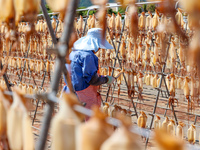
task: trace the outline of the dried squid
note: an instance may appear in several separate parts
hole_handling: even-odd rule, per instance
[[[72,109],[74,105],[80,105],[77,98],[74,94],[65,94],[63,93],[60,103],[60,107],[59,111],[53,119],[52,123],[52,127],[51,131],[52,135],[52,149],[56,149],[65,150],[67,149],[74,150],[76,149],[76,133],[75,135],[76,126],[80,124],[83,119],[83,115],[77,113]]]
[[[66,12],[67,6],[68,8],[69,0],[47,0],[47,3],[52,10],[56,12],[60,12],[60,19],[63,20]]]
[[[84,124],[80,125],[78,129],[77,130],[78,133],[77,138],[77,150],[99,150],[104,141],[108,139],[109,136],[112,131],[112,129],[106,124],[105,119],[106,115],[101,112],[98,109],[98,107],[94,107],[96,108],[93,108],[94,112],[94,116],[90,118],[91,119]]]

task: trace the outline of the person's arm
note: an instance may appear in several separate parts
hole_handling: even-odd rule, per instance
[[[104,84],[108,82],[108,78],[104,76],[99,76],[96,72],[92,77],[89,83],[91,85],[97,86],[100,85]]]
[[[83,69],[82,67],[83,72],[83,76],[88,84],[96,86],[103,84],[112,84],[114,81],[116,79],[110,76],[99,76],[97,73],[98,68],[97,64],[95,64],[94,56],[90,55],[86,57],[83,62]]]

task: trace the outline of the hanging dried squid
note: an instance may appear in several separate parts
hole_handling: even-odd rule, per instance
[[[140,128],[146,128],[147,118],[146,114],[142,111],[141,110],[140,115],[138,118],[137,123]]]
[[[181,64],[181,74],[184,75],[185,75],[185,69],[186,71],[185,64],[186,56],[185,55],[185,51],[184,47],[182,43],[180,43],[179,53],[179,57]]]
[[[116,30],[115,28],[116,33],[115,34],[115,38],[118,39],[121,32],[122,25],[121,22],[121,15],[118,11],[118,13],[115,19],[116,27],[115,25]]]
[[[57,23],[55,18],[52,19],[52,24],[51,22],[53,30],[55,31],[57,26]],[[42,26],[44,27],[43,23]],[[44,29],[43,28],[43,30],[44,30]]]
[[[131,70],[127,71],[127,77],[128,91],[128,97],[131,98],[132,93],[131,80],[131,71],[129,71]]]
[[[52,149],[58,149],[62,150],[69,149],[73,150],[76,149],[77,145],[76,144],[76,137],[75,130],[76,132],[76,127],[81,124],[81,122],[84,118],[85,117],[81,114],[76,112],[72,109],[74,105],[80,105],[77,98],[74,94],[67,94],[63,93],[60,103],[60,107],[59,111],[53,119],[52,122],[51,135],[52,133]]]
[[[175,101],[176,101],[178,105],[178,101],[175,97],[175,75],[173,73],[169,76],[171,76],[171,78],[169,90],[170,94],[169,100],[168,104],[169,102],[169,106],[170,108],[171,104],[173,105]]]
[[[167,132],[172,135],[175,135],[175,121],[171,119],[170,120],[170,121],[168,125],[167,126]]]
[[[3,21],[7,23],[8,24],[12,21],[14,20],[15,14],[14,5],[14,1],[12,0],[5,0],[7,1],[3,0],[0,0],[0,11],[1,9],[0,17],[0,21]]]
[[[167,117],[165,117],[165,119],[162,123],[162,129],[165,131],[167,131],[167,127],[169,123],[169,118]]]
[[[122,56],[122,61],[123,65],[125,65],[126,59],[126,44],[124,40],[123,39],[120,47],[120,52]]]
[[[146,30],[151,30],[152,28],[152,23],[153,17],[150,11],[148,11],[148,15],[149,14],[146,18]]]
[[[128,12],[130,16],[130,34],[134,39],[135,42],[137,40],[138,32],[138,17],[137,10],[136,6],[132,4],[133,5],[130,5]]]
[[[190,91],[188,83],[189,83],[189,78],[187,77],[185,77],[185,79],[183,87],[184,91],[184,95],[188,102],[188,108],[189,110],[190,98],[189,100]]]
[[[80,17],[77,24],[77,28],[79,32],[79,36],[80,38],[83,32],[83,27],[84,21],[82,16],[80,14]]]
[[[175,43],[173,40],[170,46],[170,50],[171,64],[172,66],[171,67],[172,71],[170,72],[175,73],[176,71],[176,61],[177,57],[175,47]]]
[[[26,20],[32,24],[32,26],[37,18],[37,14],[39,13],[40,8],[40,4],[41,0],[14,0],[14,6],[16,14],[15,19],[17,24],[20,20],[22,15],[23,17],[24,15],[25,20]]]
[[[153,88],[157,88],[157,82],[158,74],[157,74],[153,77],[152,81],[153,79],[152,84],[153,82],[152,86]]]
[[[146,42],[145,55],[145,59],[144,59],[146,62],[146,64],[150,64],[150,49],[149,51],[150,45]]]
[[[134,98],[135,94],[135,85],[134,87],[135,81],[135,76],[136,74],[134,70],[132,70],[131,74],[132,72],[131,77],[131,94]]]
[[[143,82],[142,77],[143,79],[143,75],[140,71],[139,73],[138,78],[138,89],[139,93],[137,94],[139,94],[139,98],[142,100],[143,99],[142,95],[143,87]]]
[[[107,25],[106,16],[107,10],[105,4],[106,6],[106,0],[105,3],[101,5],[101,6],[97,14],[97,15],[99,22],[100,28],[102,28],[102,38],[105,39],[106,35],[106,31]]]
[[[183,139],[184,135],[184,132],[183,127],[186,125],[184,123],[180,121],[178,124],[177,128],[176,129],[176,136],[182,139]]]
[[[6,143],[4,142],[8,143],[6,142],[7,134],[7,113],[10,107],[11,103],[10,98],[9,100],[8,96],[4,95],[3,91],[4,93],[4,91],[2,87],[0,87],[0,97],[1,95],[0,104],[0,140],[2,143]]]
[[[109,104],[108,103],[104,103],[106,104],[103,106],[103,111],[107,116],[108,114]]]
[[[104,141],[108,139],[110,134],[112,131],[112,129],[107,125],[105,121],[106,115],[101,112],[100,111],[96,106],[94,109],[93,107],[94,115],[89,121],[88,121],[84,124],[83,124],[78,127],[77,144],[77,150],[99,150]]]
[[[11,149],[26,149],[33,150],[34,148],[34,142],[32,130],[31,125],[31,121],[28,114],[26,99],[24,98],[23,93],[19,89],[15,87],[13,90],[14,97],[13,102],[8,112],[7,117],[7,132],[9,145]]]
[[[60,12],[59,16],[61,20],[63,20],[69,3],[69,0],[47,0],[47,3],[52,10],[52,11],[56,12]]]
[[[190,144],[194,144],[196,140],[196,128],[192,123],[191,125],[187,132],[188,140],[188,141]]]
[[[132,49],[133,45],[131,41],[129,39],[128,44],[128,60],[131,64],[132,51]],[[129,67],[131,68],[130,64]]]
[[[122,123],[122,125],[117,129],[115,131],[102,145],[100,149],[101,150],[120,150],[124,149],[129,150],[141,150],[141,144],[138,139],[137,135],[134,134],[129,131],[129,127],[131,126],[130,122],[128,122],[121,114],[121,118],[120,119]],[[123,141],[122,139],[121,137],[123,137]]]
[[[160,118],[157,114],[156,117],[156,119],[154,121],[154,129],[156,130],[161,128],[161,123]]]
[[[143,47],[142,42],[139,43],[139,44],[137,58],[137,62],[140,62],[141,64],[142,60],[142,45]]]
[[[153,61],[153,62],[156,67],[159,63],[159,56],[158,43],[155,42],[154,54]]]
[[[129,31],[130,23],[130,17],[127,11],[125,13],[125,24],[127,31]],[[128,34],[128,36],[129,36],[129,35]]]
[[[146,23],[146,19],[145,12],[142,12],[140,17],[139,18],[139,25],[138,25],[140,30],[144,30],[145,28]]]
[[[180,139],[174,136],[173,136],[165,131],[163,130],[159,130],[155,131],[155,134],[154,139],[157,145],[158,145],[158,149],[161,150],[183,150],[185,149],[184,145],[185,146],[183,141]]]
[[[179,8],[178,7],[178,11],[175,16],[177,23],[177,24],[183,28],[184,27],[184,23],[182,14],[182,10]]]
[[[137,57],[138,45],[136,42],[134,45],[133,54],[132,55],[134,63],[138,62],[137,61]]]
[[[116,26],[115,21],[115,15],[113,12],[112,15],[110,19],[109,20],[109,24],[108,25],[110,33],[110,37],[112,40],[115,33],[115,24]]]
[[[153,25],[152,24],[154,31],[156,29],[159,23],[159,14],[156,8],[155,12],[155,16],[154,14],[152,23]]]

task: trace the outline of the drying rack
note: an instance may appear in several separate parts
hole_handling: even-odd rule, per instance
[[[158,88],[154,88],[158,91],[157,92],[155,103],[153,108],[153,112],[149,114],[152,117],[150,123],[149,129],[151,130],[152,128],[153,123],[155,114],[156,112],[158,101],[159,101],[160,93],[162,94],[162,97],[164,97],[163,92],[165,93],[165,97],[168,98],[169,98],[170,95],[169,92],[166,82],[165,77],[166,76],[165,71],[166,66],[167,58],[169,51],[171,39],[171,34],[169,40],[167,43],[166,53],[165,58],[165,62],[163,66],[161,72],[156,73],[159,74],[161,80],[160,81]],[[119,43],[117,48],[117,50],[113,41],[113,39],[111,39],[111,41],[113,45],[116,55],[114,59],[114,64],[112,68],[112,74],[111,74],[113,77],[114,69],[116,66],[116,61],[118,60],[119,65],[122,70],[121,62],[119,56],[119,50],[121,42],[121,38],[124,31],[125,19],[124,19],[121,32],[119,41],[116,41]],[[171,110],[173,114],[173,116],[177,125],[178,125],[178,120],[176,114],[176,112],[180,112],[182,111],[175,110],[174,106],[171,101],[170,103],[171,108],[167,108],[169,107],[169,101],[166,108],[163,108],[161,109],[165,109],[164,118],[166,115],[168,110]],[[132,96],[130,99],[133,105],[135,115],[134,113],[132,116],[138,116],[137,113],[137,108],[136,108],[138,103],[141,104],[141,102],[134,101],[133,98]],[[111,86],[109,86],[107,91],[105,95],[103,96],[106,96],[105,102],[107,102],[109,95],[112,99],[114,92],[116,83],[114,85],[113,91],[110,96],[109,94]],[[195,115],[195,119],[194,124],[196,124],[197,118],[199,115],[197,114],[186,112],[187,115]],[[125,83],[125,87],[128,88],[127,81],[125,76],[123,72],[123,76]],[[161,87],[163,82],[164,82],[164,87],[166,90],[167,91],[163,91]],[[147,146],[149,139],[148,137],[146,140],[146,146]],[[139,96],[138,94],[137,101]],[[152,41],[154,40],[153,38]],[[136,106],[135,104],[136,102]]]
[[[162,71],[163,72],[159,73],[161,77],[160,84],[159,82],[159,87],[155,89],[158,91],[157,94],[155,104],[153,109],[152,118],[151,120],[149,129],[151,130],[153,124],[154,116],[154,115],[156,111],[157,105],[159,98],[161,90],[162,92],[161,86],[163,81],[164,81],[166,90],[167,92],[167,97],[169,97],[169,93],[164,76],[165,76],[164,72],[165,72],[166,63],[164,63],[162,70]],[[115,48],[116,56],[114,62],[112,73],[111,77],[112,76],[113,76],[115,65],[116,67],[116,61],[118,60],[119,65],[122,70],[122,68],[120,60],[118,52],[119,53],[120,53],[119,50],[121,42],[120,43],[121,39],[124,29],[125,24],[125,20],[124,18],[122,29],[120,36],[120,38],[117,50]],[[136,103],[137,106],[137,102],[134,101],[132,96],[130,99],[133,105],[134,110],[135,114],[131,115],[134,116],[138,117],[137,112],[137,111],[136,107],[134,103]],[[178,123],[178,121],[175,113],[173,104],[171,102],[171,107],[176,123]],[[106,95],[106,99],[105,101],[106,103],[109,95],[111,85],[110,87],[109,85],[108,90]],[[124,73],[123,74],[124,79],[125,83],[125,84],[128,90],[128,86],[126,78]],[[165,62],[167,61],[167,58],[169,50],[169,45],[168,43],[167,51],[166,55]],[[166,107],[165,115],[163,116],[165,116],[168,109]],[[148,139],[147,137],[146,144],[147,145],[149,137]],[[113,93],[115,92],[112,92],[111,97],[113,97]],[[171,36],[170,34],[170,38],[169,43],[171,40]],[[112,40],[112,44],[113,42],[114,44],[113,39],[110,39]],[[113,43],[114,49],[115,47]],[[137,100],[139,96],[140,95],[138,95]],[[114,87],[115,89],[115,86]]]
[[[28,100],[37,99],[43,99],[47,101],[47,103],[53,103],[55,104],[59,102],[59,99],[55,96],[51,95],[49,98],[48,94],[43,94],[29,95],[27,94],[23,96]],[[147,138],[152,137],[154,136],[154,132],[148,129],[139,128],[137,125],[131,125],[133,126],[129,127],[129,131],[133,133],[141,136]],[[80,105],[74,105],[73,108],[75,111],[90,117],[93,116],[93,111],[84,107]],[[106,117],[106,122],[111,125],[116,127],[120,127],[122,125],[121,121],[115,118],[109,117],[107,119]],[[199,145],[196,145],[186,144],[186,147],[191,150],[196,150],[200,149]],[[13,93],[10,91],[4,91],[4,95],[5,94],[9,96],[13,96]],[[37,128],[36,128],[34,129],[41,130]]]
[[[16,68],[15,72],[16,70],[18,73],[20,69],[21,70],[21,74],[18,74],[17,72],[18,78],[19,78],[17,82],[22,83],[20,82],[25,82],[27,80],[29,80],[29,83],[26,85],[30,84],[30,80],[32,80],[34,85],[37,86],[38,86],[38,83],[36,83],[35,78],[34,78],[31,70],[30,69],[29,63],[28,65],[25,64],[28,63],[26,59],[27,58],[28,58],[30,47],[30,42],[27,48],[27,52],[26,50],[25,55],[24,57],[20,57],[21,59],[25,59],[24,62],[23,66],[20,68],[22,69]],[[14,74],[10,72],[11,73],[7,73],[9,74],[4,73],[3,77],[5,81],[7,87],[10,92],[11,90],[12,83],[9,83],[9,79],[12,79],[13,76],[16,76]],[[40,88],[42,89],[45,82],[47,72],[45,69],[43,72],[43,79],[39,81],[41,83]],[[33,126],[36,116],[37,110],[39,103],[39,99],[36,103],[36,107],[34,112],[32,124]],[[31,77],[24,77],[23,79],[23,77],[25,71],[29,72],[30,76]],[[43,63],[44,67],[46,67],[44,60],[42,63]],[[10,48],[11,49],[13,45],[11,43]],[[50,54],[48,58],[48,59],[50,58]],[[1,62],[1,65],[3,68],[2,64]],[[27,65],[28,68],[26,68]],[[21,81],[23,80],[24,78],[24,81]]]
[[[114,69],[116,66],[117,61],[118,59],[119,66],[122,71],[122,66],[119,56],[119,52],[120,54],[119,50],[121,45],[121,41],[123,33],[125,26],[125,20],[124,18],[121,31],[120,36],[118,43],[118,45],[117,50],[114,43],[113,38],[111,38],[111,41],[116,55],[114,59],[114,64],[113,64],[111,76],[115,75],[114,74]],[[131,100],[134,110],[135,114],[131,115],[134,116],[136,116],[138,119],[138,116],[135,104],[134,103],[133,99],[131,96]],[[107,102],[111,86],[112,85],[109,85],[108,90],[106,96],[105,102]],[[123,73],[122,72],[125,83],[127,87],[128,90],[128,85],[124,72]],[[126,7],[126,12],[128,9],[128,7]],[[116,83],[115,83],[114,88],[115,90],[115,87]]]
[[[44,4],[42,2],[41,6],[45,20],[47,21],[47,24],[50,31],[51,36],[53,40],[53,44],[55,45],[57,44],[57,40],[55,40],[56,38],[51,25],[49,16],[47,12]],[[95,10],[97,9],[80,9],[76,11],[80,11],[87,10],[87,15],[85,19],[84,20],[84,28],[82,33],[80,34],[83,36],[84,36],[86,32],[87,22],[89,15],[90,11]],[[122,66],[119,58],[119,54],[118,56],[120,45],[121,43],[119,42],[117,50],[114,44],[114,42],[112,38],[111,41],[113,45],[116,55],[116,56],[114,64],[115,64],[116,64],[116,59],[117,59],[120,65],[121,70],[122,68]],[[35,116],[36,118],[37,109],[39,104],[39,100],[38,99],[36,106],[36,108],[34,114],[32,125],[34,124]],[[134,105],[133,97],[131,100],[134,109],[136,113],[131,115],[134,116],[138,117],[138,116],[135,104]],[[155,3],[156,4],[160,2],[158,1],[156,2],[150,2],[140,3],[136,3],[136,5],[149,4]],[[124,31],[125,21],[124,19],[123,24],[123,25],[121,33]],[[124,72],[123,75],[126,84],[128,87],[127,81],[125,77]],[[120,36],[120,40],[118,41],[121,41],[122,35],[122,33]],[[112,76],[114,73],[114,69],[112,71]],[[115,7],[119,7],[122,5],[117,5],[119,6],[115,6]],[[106,98],[106,102],[107,101],[108,95]],[[113,6],[107,6],[109,8]],[[126,10],[126,12],[128,8],[127,6]],[[57,21],[57,25],[58,27],[58,23]],[[108,89],[110,90],[110,86]],[[116,65],[114,65],[113,69],[115,66]],[[109,32],[109,27],[108,30]],[[45,80],[45,75],[44,78]],[[43,81],[42,84],[43,86]],[[57,30],[57,27],[56,28]]]
[[[43,0],[41,2],[41,7],[46,20],[47,24],[53,43],[55,44],[56,50],[54,51],[57,56],[56,60],[55,61],[55,71],[53,75],[53,79],[51,83],[51,93],[45,94],[45,100],[50,99],[50,101],[47,101],[47,104],[43,119],[43,121],[39,138],[36,145],[36,149],[41,150],[45,149],[45,145],[52,115],[52,113],[54,109],[54,101],[49,97],[55,97],[58,91],[59,86],[59,82],[63,71],[65,75],[68,74],[66,69],[65,66],[65,56],[67,55],[68,51],[68,43],[71,33],[71,28],[73,28],[73,21],[75,16],[75,12],[78,5],[78,0],[71,1],[67,10],[65,18],[65,24],[64,31],[61,38],[60,39],[60,43],[61,43],[58,48],[57,45],[57,40],[55,34],[51,25],[50,19],[47,12],[45,5],[45,1]],[[4,72],[3,77],[6,83],[6,85],[9,91],[11,91],[11,84],[9,84],[7,75]],[[67,85],[71,85],[69,79],[71,78],[66,78],[69,84]],[[45,78],[45,76],[44,76],[41,87],[42,86],[43,86]],[[23,74],[22,72],[20,79],[21,80],[22,80]],[[1,69],[2,67],[2,62],[1,64]],[[28,57],[28,53],[27,51],[27,55]],[[35,113],[37,110],[36,108]],[[37,98],[40,99],[40,98],[41,97]],[[29,52],[29,47],[28,50]]]
[[[32,99],[42,99],[47,100],[47,104],[44,115],[43,120],[42,126],[39,138],[37,142],[36,149],[40,150],[44,149],[47,137],[49,127],[54,107],[54,103],[56,103],[56,94],[58,91],[59,83],[61,76],[63,72],[66,77],[67,81],[71,86],[69,77],[65,65],[64,67],[65,61],[65,57],[68,51],[68,47],[67,46],[70,36],[72,30],[71,29],[73,26],[73,21],[75,16],[75,12],[78,4],[78,0],[71,1],[65,17],[65,26],[64,31],[60,40],[61,46],[60,44],[58,48],[57,46],[57,39],[55,38],[55,34],[52,28],[49,16],[48,15],[44,4],[44,0],[42,0],[41,3],[41,7],[44,15],[47,22],[48,28],[54,44],[56,48],[52,51],[56,54],[57,54],[55,71],[51,84],[51,93],[43,94],[39,96],[35,97],[32,97]],[[160,93],[162,93],[161,89],[162,81],[164,81],[165,87],[167,92],[167,96],[169,96],[169,93],[164,76],[166,75],[164,73],[166,64],[164,64],[162,70],[161,74],[160,72],[161,79],[158,90],[155,104],[154,109],[152,114],[152,118],[150,126],[150,130],[151,129],[153,122],[154,117],[157,106],[157,103],[159,99]],[[117,59],[121,68],[122,68],[121,65],[119,55],[120,41],[116,50],[116,48],[113,44],[116,55],[114,66],[112,72],[112,76],[113,74]],[[87,110],[86,112],[86,108],[81,107],[81,108],[77,106],[75,110],[87,115],[91,116],[91,111]],[[10,86],[11,86],[8,81],[6,73],[4,73],[3,77],[6,83],[8,90],[10,90]],[[135,113],[134,115],[138,117],[135,103],[139,103],[131,98],[131,101],[133,105]],[[145,130],[145,136],[144,134],[138,133],[143,136],[147,137],[146,145],[148,142],[148,138],[150,135],[149,130]],[[110,121],[112,125],[119,126],[119,122],[115,119],[114,118]],[[176,123],[178,122],[173,105],[171,105],[174,116]],[[120,40],[122,36],[122,32],[124,31],[125,20],[124,19],[120,38]],[[127,86],[127,83],[125,75],[123,74],[124,79]],[[106,102],[109,95],[109,86],[106,100]],[[43,86],[45,78],[45,76],[44,76],[41,87],[42,86]],[[196,115],[195,118],[195,124],[197,119],[198,115]],[[169,44],[167,48],[167,54],[169,50]],[[86,22],[85,25],[84,29],[85,31],[86,27],[87,23]],[[69,87],[72,92],[72,87],[69,86]],[[169,110],[170,109],[166,108],[166,113],[168,109]],[[84,30],[83,35],[85,34]],[[167,114],[165,113],[164,117]],[[2,65],[1,63],[1,67],[2,69]],[[22,73],[21,78],[23,75]],[[89,10],[88,13],[89,15]],[[87,22],[87,18],[86,21]]]
[[[162,92],[161,86],[163,81],[164,81],[167,95],[165,96],[169,97],[169,93],[167,85],[164,77],[165,77],[164,71],[165,72],[166,63],[165,63],[164,62],[161,73],[159,73],[161,77],[160,84],[159,82],[159,87],[155,89],[158,91],[157,94],[155,104],[153,109],[152,118],[151,120],[149,129],[151,130],[153,124],[154,116],[156,111],[158,100],[159,100],[160,92]],[[120,37],[119,39],[117,48],[116,48],[114,43],[113,38],[111,38],[111,42],[114,48],[115,53],[116,55],[114,59],[114,63],[112,68],[112,72],[111,76],[115,75],[114,74],[114,70],[116,66],[118,60],[119,66],[122,69],[121,61],[119,57],[120,52],[119,51],[121,43],[122,36],[124,31],[125,24],[125,20],[124,18],[122,25],[121,34],[120,32]],[[136,116],[138,119],[137,108],[136,109],[137,104],[138,103],[133,100],[133,97],[130,97],[130,102],[131,100],[134,109],[134,113],[136,114],[132,114],[132,116]],[[171,108],[176,122],[178,125],[178,122],[175,111],[174,112],[174,107],[172,103],[171,104]],[[171,34],[170,37],[167,48],[167,52],[165,56],[166,56],[165,61],[166,62],[167,60],[167,58],[169,50],[171,38]],[[108,86],[108,90],[107,90],[105,102],[107,102],[109,96],[110,88],[111,90],[111,86],[112,85]],[[125,83],[127,89],[128,89],[128,85],[127,80],[124,73],[123,72],[123,76]],[[115,82],[113,89],[113,93],[112,91],[111,97],[113,97],[114,92],[116,83]],[[165,112],[164,116],[165,116],[168,109],[168,104],[166,110],[165,108]],[[147,145],[149,137],[148,139],[147,137],[146,144]],[[128,6],[126,9],[127,12],[128,8]],[[137,98],[138,100],[139,96],[139,94]],[[108,31],[109,33],[109,28]],[[153,42],[153,39],[152,40]],[[136,102],[136,105],[135,104]]]

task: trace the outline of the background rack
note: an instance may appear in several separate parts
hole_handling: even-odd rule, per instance
[[[47,138],[48,130],[54,107],[54,102],[50,101],[55,98],[54,96],[55,96],[58,90],[58,85],[61,75],[61,74],[65,67],[63,66],[64,62],[64,56],[62,52],[66,54],[67,50],[67,42],[69,39],[71,28],[73,23],[72,20],[73,20],[78,1],[74,1],[70,4],[68,12],[65,18],[66,26],[64,30],[63,34],[61,38],[61,42],[62,46],[59,46],[57,52],[56,67],[55,73],[51,84],[52,92],[47,94],[44,94],[40,97],[36,99],[47,99],[45,100],[52,99],[48,101],[43,119],[43,122],[41,131],[40,136],[38,140],[37,147],[37,149],[44,149],[46,140]],[[155,116],[157,107],[158,108],[160,108],[157,104],[159,100],[162,101],[161,99],[165,99],[160,97],[160,92],[162,96],[163,90],[161,90],[161,81],[159,87],[157,90],[155,105],[152,107],[154,108],[153,113],[149,113],[152,117],[150,125],[150,130],[152,125],[154,116]],[[48,27],[54,44],[56,45],[57,40],[55,40],[55,34],[51,27],[50,18],[49,18],[45,8],[44,7],[44,1],[42,0],[41,6],[43,11],[43,13],[47,22]],[[200,114],[196,114],[182,111],[175,110],[177,109],[172,104],[172,109],[173,115],[176,119],[176,113],[180,112],[189,115],[195,115],[195,119],[194,123],[196,124],[198,115]],[[131,98],[131,100],[127,99],[124,99],[129,102],[131,101],[133,105],[134,109],[134,113],[133,115],[137,116],[138,111],[136,106],[135,105],[135,104],[144,105],[149,105],[141,102],[135,101],[134,102],[134,98]],[[119,53],[120,41],[116,50],[116,48],[115,47],[116,57],[115,61],[117,61],[117,59],[120,66],[120,62]],[[164,70],[160,75],[163,79],[165,84],[166,92],[164,89],[164,93],[167,93],[166,97],[168,98],[169,94],[166,84],[164,76]],[[102,91],[102,95],[106,96],[106,98],[105,102],[109,96],[109,87],[108,87],[103,86],[103,90],[107,91],[106,95]],[[8,89],[10,89],[11,84],[8,81],[6,73],[3,76],[6,83]],[[167,110],[172,110],[170,109],[166,107],[161,108],[166,110],[165,111],[164,117],[167,113]],[[111,96],[109,97],[114,97],[115,88],[113,88],[113,91]],[[42,81],[42,86],[44,85],[45,77],[45,75]],[[126,92],[126,86],[123,86],[123,91]],[[35,113],[36,113],[39,101],[37,101],[37,104]],[[125,75],[123,75],[125,81],[126,83],[126,80]],[[87,23],[85,23],[85,25],[84,29],[86,29],[86,27]],[[124,29],[122,27],[122,34]],[[83,35],[86,34],[84,30]],[[23,77],[23,74],[21,74],[21,77]],[[90,9],[89,11],[88,9],[88,15],[89,13]],[[154,95],[150,93],[149,95]],[[177,118],[176,120],[175,118],[176,122],[177,124]],[[87,18],[85,21],[87,22]],[[147,140],[148,138],[148,134],[147,136]],[[114,71],[114,66],[113,69]],[[66,69],[65,72],[66,74]]]
[[[161,114],[158,115],[166,117],[165,116],[167,115],[175,119],[176,124],[178,124],[178,119],[179,117],[179,121],[187,120],[188,119],[178,116],[177,118],[177,113],[180,114],[184,114],[188,116],[193,116],[196,118],[191,117],[188,122],[187,124],[189,127],[189,122],[192,123],[196,124],[197,123],[197,119],[199,115],[198,113],[190,112],[188,112],[184,110],[176,109],[177,106],[171,105],[170,109],[169,107],[168,109],[169,104],[168,101],[169,95],[169,91],[167,85],[166,87],[166,82],[165,78],[166,74],[165,73],[165,69],[166,63],[165,63],[162,68],[162,72],[158,73],[162,80],[160,82],[159,87],[152,90],[157,90],[157,92],[155,95],[151,93],[143,93],[143,95],[149,95],[156,96],[155,99],[157,100],[153,101],[151,97],[147,100],[150,101],[155,105],[150,105],[149,106],[153,107],[153,110],[149,110],[148,113],[152,118],[150,119],[148,128],[151,129],[153,124],[155,114],[159,114],[155,112],[158,109],[162,109],[165,111]],[[123,100],[121,101],[131,102],[133,105],[133,116],[137,116],[138,111],[137,104],[144,106],[149,104],[141,103],[143,102],[138,102],[138,95],[136,100],[135,101],[135,97],[130,100],[127,97],[127,84],[126,79],[124,74],[123,73],[123,77],[125,81],[125,87],[123,84],[123,89],[121,88],[123,92],[121,92],[123,96],[118,99]],[[111,100],[112,105],[114,101],[112,98],[119,98],[117,96],[113,96],[114,94],[116,95],[115,86],[117,84],[114,84],[113,89],[109,95],[110,89],[110,85],[109,87],[105,86],[103,86],[103,91],[102,89],[101,94],[105,100],[105,102],[107,102],[109,97],[110,97],[112,101]],[[119,51],[117,52],[119,49],[121,42],[119,41],[117,48],[116,48],[112,38],[111,42],[113,45],[116,56],[114,61],[117,62],[121,69],[121,59],[118,57]],[[179,98],[184,100],[183,102],[181,101],[178,102],[182,105],[187,105],[186,101],[185,103],[185,98],[181,97],[182,93],[180,95],[177,93],[175,94],[179,96]],[[158,106],[158,101],[165,102],[167,106]],[[169,40],[167,48],[166,47],[167,51],[166,57],[169,51],[170,40]],[[122,30],[120,36],[120,40],[124,30],[124,21],[123,24]],[[145,90],[149,89],[151,90],[153,89],[148,86],[144,86]],[[84,29],[86,29],[88,15],[87,18],[85,19],[86,23],[85,24]],[[177,60],[177,65],[180,65],[180,60]],[[115,64],[112,68],[112,76],[115,66]],[[146,141],[146,147],[148,142],[148,141],[148,137]],[[162,83],[164,83],[164,87],[163,88]],[[152,39],[153,42],[156,39]],[[127,108],[127,106],[125,103],[125,107]],[[89,11],[88,9],[88,14],[89,14],[90,9]],[[150,46],[154,46],[153,44]],[[178,90],[179,92],[180,94],[180,90]],[[130,104],[128,107],[130,108]],[[155,3],[159,3],[159,0],[158,2]],[[167,56],[166,59],[164,60],[167,60]]]

